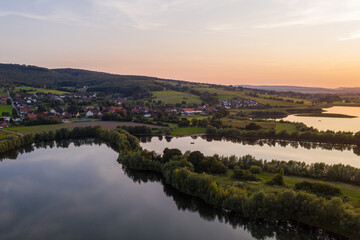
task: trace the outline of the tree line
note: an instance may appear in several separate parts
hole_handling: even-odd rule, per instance
[[[314,131],[316,130],[302,132],[296,131],[290,133],[285,130],[278,132],[274,129],[244,130],[236,128],[217,128],[213,126],[209,125],[206,129],[206,134],[210,136],[219,136],[235,138],[240,138],[259,139],[263,138],[270,139],[279,139],[301,141],[310,141],[317,142],[330,143],[349,144],[360,145],[360,132],[354,133],[350,132],[346,132],[320,131]]]
[[[164,178],[166,182],[179,191],[199,198],[212,205],[237,212],[243,217],[269,219],[289,219],[299,221],[314,226],[320,227],[354,239],[359,239],[360,233],[360,209],[348,203],[344,203],[340,197],[333,197],[329,199],[306,191],[295,191],[287,188],[277,193],[262,191],[250,194],[244,189],[233,187],[225,188],[217,184],[209,174],[196,172],[193,164],[189,160],[190,155],[186,156],[178,154],[176,150],[169,150],[162,156],[155,153],[144,150],[139,150],[126,153],[120,153],[118,161],[130,169],[152,171],[160,173]],[[165,154],[167,159],[162,159]]]

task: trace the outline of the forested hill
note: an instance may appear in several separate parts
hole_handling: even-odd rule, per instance
[[[151,91],[161,90],[168,85],[168,81],[175,82],[172,80],[168,80],[151,77],[127,75],[118,75],[99,72],[75,69],[49,69],[40,67],[12,64],[0,64],[0,84],[4,86],[15,85],[23,85],[36,87],[40,87],[45,85],[49,88],[54,88],[54,89],[67,87],[76,88],[88,87],[87,91],[95,91],[109,93],[117,93],[123,96],[131,96],[135,98],[141,98],[149,96]]]

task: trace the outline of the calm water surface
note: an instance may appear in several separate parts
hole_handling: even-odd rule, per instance
[[[217,154],[221,156],[229,156],[234,155],[240,157],[249,154],[259,159],[273,160],[273,159],[289,161],[290,160],[305,162],[309,164],[319,162],[324,162],[328,164],[348,164],[355,167],[360,168],[360,153],[359,148],[354,148],[350,146],[325,144],[321,145],[313,143],[284,142],[260,140],[261,141],[244,141],[236,142],[229,140],[222,139],[220,140],[213,140],[212,138],[192,137],[164,138],[158,137],[141,138],[141,142],[140,145],[144,148],[161,154],[165,148],[179,148],[183,153],[188,150],[193,151],[199,150],[207,156]]]
[[[0,235],[2,240],[17,239],[78,239],[220,239],[341,239],[320,230],[289,222],[277,222],[246,220],[238,216],[214,209],[200,201],[181,194],[162,182],[159,176],[125,170],[116,160],[118,154],[106,145],[92,144],[83,145],[78,143],[61,143],[61,147],[56,147],[53,142],[50,147],[34,149],[30,148],[22,150],[22,154],[15,152],[11,154],[0,163]]]
[[[331,113],[344,114],[358,117],[356,118],[337,118],[315,117],[302,117],[300,116],[290,115],[282,120],[294,122],[302,122],[308,126],[311,126],[320,130],[347,131],[356,132],[360,131],[360,107],[334,107],[325,109],[327,113]]]

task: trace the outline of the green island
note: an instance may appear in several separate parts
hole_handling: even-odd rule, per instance
[[[356,118],[356,116],[354,116],[343,114],[327,113],[300,113],[295,115],[295,116],[310,117],[320,117],[337,118]]]
[[[119,152],[118,161],[126,167],[133,170],[155,172],[160,173],[167,183],[179,191],[198,198],[216,207],[236,212],[247,218],[273,219],[278,220],[285,219],[297,221],[329,231],[353,239],[359,239],[360,233],[360,197],[359,193],[360,185],[360,169],[340,164],[336,165],[327,165],[323,163],[308,165],[297,162],[265,162],[254,158],[248,155],[238,158],[233,157],[205,156],[200,151],[188,152],[183,155],[179,149],[165,149],[162,155],[142,149],[139,144],[139,140],[121,128],[114,130],[106,130],[99,127],[88,126],[82,128],[76,127],[71,130],[64,128],[53,131],[25,135],[10,136],[4,141],[0,141],[0,152],[2,153],[37,142],[65,139],[97,138],[110,144]]]

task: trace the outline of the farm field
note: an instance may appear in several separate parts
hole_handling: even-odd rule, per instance
[[[116,129],[117,126],[145,126],[143,125],[153,128],[159,128],[161,127],[155,125],[145,124],[130,122],[124,122],[104,121],[95,121],[91,122],[74,122],[61,124],[45,125],[31,126],[27,126],[8,128],[8,130],[15,132],[17,132],[25,135],[26,134],[33,134],[45,132],[50,131],[55,131],[64,128],[72,129],[76,127],[96,126],[100,126],[105,129]]]
[[[42,93],[49,94],[47,93],[54,94],[64,94],[68,92],[61,91],[50,89],[39,88],[31,87],[15,87],[14,92],[20,92],[24,90],[26,90],[28,93],[33,94],[40,92]]]
[[[197,134],[201,134],[205,133],[205,128],[197,127],[186,127],[182,128],[174,128],[172,132],[171,131],[171,135],[176,136],[183,136]]]
[[[0,116],[3,116],[3,112],[6,112],[10,114],[11,117],[12,113],[12,105],[2,104],[0,104]]]
[[[217,96],[220,101],[230,99],[234,97],[238,97],[248,99],[254,100],[261,104],[265,104],[264,105],[268,104],[273,107],[305,107],[310,105],[311,103],[308,101],[301,99],[285,97],[281,97],[273,95],[265,95],[259,94],[258,97],[257,97],[246,95],[251,93],[251,91],[250,90],[236,91],[231,91],[222,89],[205,87],[196,87],[198,88],[194,88],[194,90],[202,92],[217,93]],[[300,104],[296,103],[288,102],[286,100],[300,101],[304,101],[304,104]],[[276,97],[284,99],[284,101],[269,99],[271,97]]]
[[[166,104],[172,104],[181,103],[184,101],[187,103],[195,103],[199,104],[202,102],[199,96],[198,96],[188,93],[173,91],[156,91],[152,92],[154,98],[152,99],[159,102],[159,100]]]

